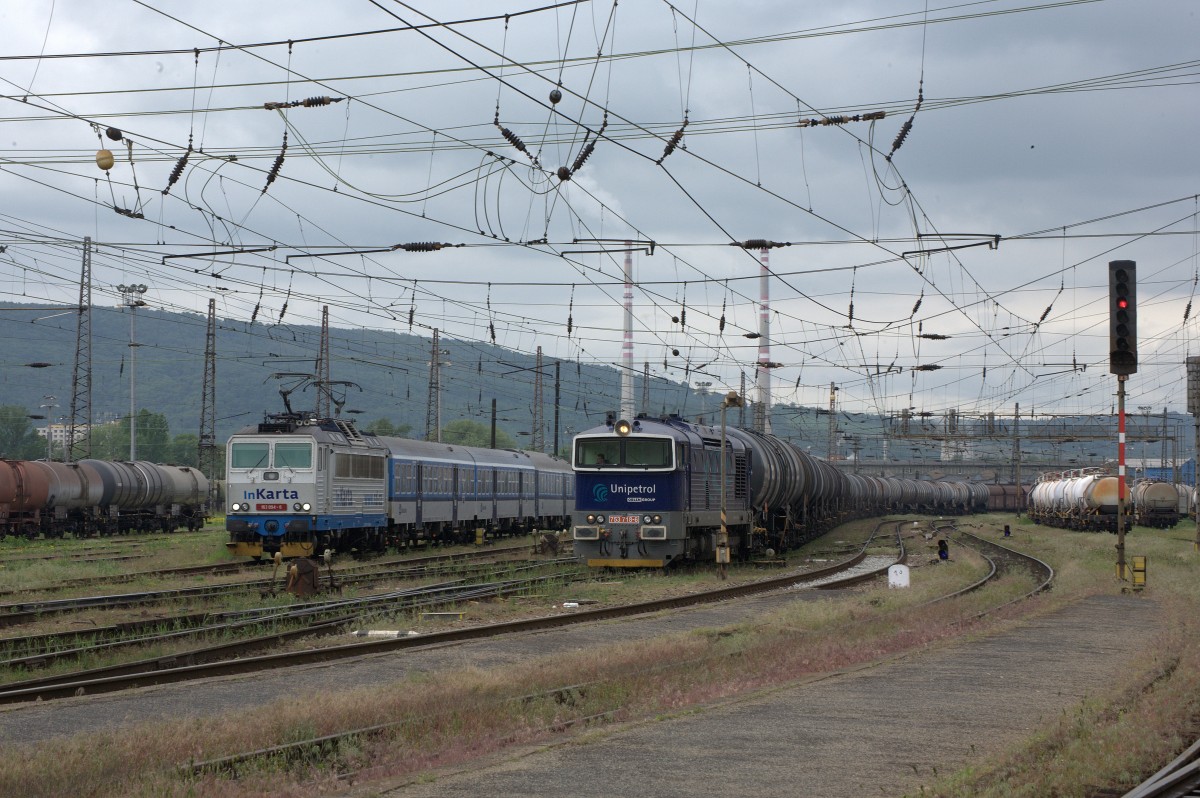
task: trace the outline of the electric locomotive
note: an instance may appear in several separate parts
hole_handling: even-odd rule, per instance
[[[388,449],[374,438],[361,435],[351,423],[336,419],[316,420],[278,416],[233,435],[227,443],[227,529],[231,539],[226,545],[233,554],[259,558],[281,552],[284,557],[311,556],[327,548],[338,550],[377,548],[384,545],[388,521],[386,502]]]

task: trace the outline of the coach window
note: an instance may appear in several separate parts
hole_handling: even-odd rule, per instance
[[[279,468],[307,469],[312,468],[313,448],[311,443],[303,442],[290,443],[278,442],[275,444],[274,467]]]
[[[245,442],[233,443],[231,447],[231,468],[250,469],[266,467],[269,465],[269,443],[265,442]]]

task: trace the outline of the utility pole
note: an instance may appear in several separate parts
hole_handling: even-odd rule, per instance
[[[738,424],[739,428],[746,429],[745,410],[745,403],[744,398],[746,395],[746,376],[744,370],[740,374],[740,384],[738,396],[743,398],[743,401],[737,406],[738,410]]]
[[[217,457],[215,428],[216,402],[216,298],[209,298],[203,376],[202,401],[198,447],[198,463],[200,471],[209,479],[209,500],[213,498],[217,481],[216,469]]]
[[[1014,477],[1017,493],[1017,507],[1016,514],[1019,519],[1025,501],[1025,497],[1022,483],[1021,470],[1021,452],[1019,428],[1020,417],[1019,408],[1019,403],[1015,403],[1013,430],[1013,447]]]
[[[561,361],[556,360],[555,365],[554,392],[554,410],[553,433],[553,455],[557,456],[560,450],[559,445],[560,411],[560,371]],[[644,403],[643,408],[649,405]]]
[[[84,458],[91,458],[92,400],[92,349],[91,326],[92,285],[91,270],[91,237],[85,237],[83,251],[80,283],[76,345],[72,378],[72,396],[70,404],[71,418],[64,447],[64,462],[72,462],[80,455]]]
[[[646,413],[650,412],[650,385],[649,362],[647,359],[643,366],[642,403],[641,401],[642,412]],[[556,367],[556,386],[557,384],[557,365]]]
[[[136,342],[135,328],[136,308],[146,306],[145,301],[137,297],[143,296],[148,289],[145,284],[134,284],[126,285],[122,284],[117,287],[118,291],[124,295],[124,301],[130,312],[130,462],[137,460],[137,419],[136,396],[136,349],[141,345]]]
[[[533,419],[533,427],[531,431],[531,449],[538,452],[544,452],[545,446],[543,400],[543,350],[539,345],[536,350]]]
[[[1191,356],[1186,359],[1187,379],[1187,398],[1188,412],[1193,416],[1194,438],[1193,473],[1192,477],[1193,497],[1200,488],[1200,356]],[[1194,544],[1194,549],[1200,552],[1200,512],[1196,514],[1196,532]]]
[[[47,422],[46,428],[47,448],[47,462],[52,461],[53,423],[53,410],[58,408],[57,397],[52,395],[43,395],[43,403],[38,407],[46,411],[45,417]]]
[[[1164,406],[1162,421],[1162,455],[1160,465],[1160,469],[1165,469],[1167,464],[1167,453],[1168,449],[1167,438],[1167,408]]]
[[[326,304],[322,309],[322,319],[316,381],[317,392],[315,410],[315,414],[318,419],[331,418],[331,394],[329,340],[329,308]]]
[[[620,387],[620,409],[621,417],[632,422],[635,416],[632,369],[633,364],[633,282],[632,241],[625,241],[626,250],[624,262],[624,315]]]
[[[754,426],[758,432],[770,434],[772,430],[770,417],[771,399],[771,369],[774,365],[770,359],[770,314],[769,283],[770,271],[768,246],[762,246],[759,253],[760,265],[760,306],[758,367],[757,373],[758,401],[754,408],[755,418]]]
[[[828,437],[827,452],[827,458],[831,463],[834,461],[836,452],[836,397],[838,389],[834,383],[830,382],[829,407]]]
[[[441,442],[441,417],[440,360],[439,329],[433,328],[432,339],[426,425],[426,433],[425,440]]]

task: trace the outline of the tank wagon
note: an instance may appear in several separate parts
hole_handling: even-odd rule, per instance
[[[140,461],[127,462],[86,459],[70,463],[47,461],[0,460],[0,538],[9,535],[33,538],[41,535],[51,539],[69,534],[79,537],[153,531],[171,532],[181,527],[196,531],[205,523],[209,481],[198,469]]]
[[[1083,469],[1066,472],[1042,474],[1029,493],[1029,517],[1037,523],[1077,530],[1116,532],[1119,491],[1118,478],[1099,469]]]
[[[574,437],[572,465],[575,475],[575,507],[570,523],[577,557],[591,567],[666,568],[681,561],[713,561],[722,522],[722,499],[732,558],[744,559],[760,552],[782,551],[802,543],[855,516],[892,512],[962,513],[987,510],[989,489],[981,483],[949,483],[847,474],[781,438],[727,426],[723,453],[720,426],[690,423],[674,416],[657,420],[642,416],[633,421],[615,420]]]
[[[1134,522],[1138,525],[1164,529],[1173,527],[1181,518],[1181,493],[1176,485],[1170,482],[1143,479],[1135,482],[1130,490],[1130,497],[1133,507]]]
[[[279,552],[286,557],[310,556],[323,551],[375,551],[417,543],[468,542],[481,533],[494,536],[565,527],[573,501],[573,482],[567,461],[544,454],[461,446],[360,433],[352,422],[339,419],[317,419],[285,414],[271,417],[232,436],[227,443],[226,489],[228,548],[234,554],[259,558]]]

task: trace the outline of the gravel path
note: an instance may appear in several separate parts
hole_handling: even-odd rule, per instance
[[[402,798],[570,796],[576,798],[645,795],[666,798],[706,796],[814,796],[829,798],[915,794],[938,773],[948,773],[1021,741],[1039,725],[1110,682],[1136,657],[1159,626],[1154,602],[1139,597],[1109,596],[1091,598],[981,641],[953,643],[876,666],[835,675],[669,719],[625,726],[587,735],[585,742],[570,742],[511,754],[489,766],[440,776],[436,781],[395,786],[387,792],[379,783],[347,795],[385,795]]]

